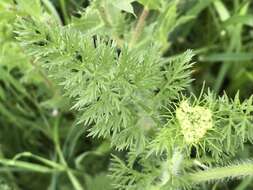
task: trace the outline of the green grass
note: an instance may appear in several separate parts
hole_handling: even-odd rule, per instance
[[[68,97],[64,95],[64,91],[50,76],[47,70],[39,63],[37,59],[28,55],[39,53],[34,51],[27,53],[17,40],[19,29],[18,22],[22,18],[30,19],[32,17],[50,24],[57,23],[62,26],[70,25],[73,29],[83,36],[108,35],[116,42],[115,46],[121,50],[124,39],[128,42],[130,47],[138,51],[146,48],[151,36],[155,36],[165,64],[174,56],[191,48],[195,55],[193,59],[196,63],[193,68],[192,76],[194,80],[188,88],[186,94],[192,93],[201,94],[203,83],[219,95],[225,91],[229,98],[233,98],[239,89],[240,97],[243,101],[251,96],[253,91],[253,35],[252,31],[253,23],[253,4],[251,0],[200,0],[180,1],[174,8],[170,6],[159,9],[158,1],[140,1],[150,10],[144,13],[143,19],[138,19],[144,6],[136,2],[132,3],[136,15],[131,14],[132,10],[129,6],[121,3],[117,4],[117,8],[129,13],[122,16],[110,6],[100,9],[95,7],[103,5],[103,0],[98,0],[91,9],[83,10],[89,5],[89,1],[81,0],[19,0],[15,2],[11,0],[1,0],[0,5],[0,190],[112,190],[113,179],[108,176],[108,171],[111,164],[121,167],[132,175],[126,163],[117,162],[113,163],[109,160],[114,154],[126,161],[127,155],[131,164],[131,152],[127,154],[126,150],[118,151],[110,145],[110,137],[104,134],[105,138],[93,138],[89,135],[92,122],[85,125],[79,122],[83,114],[77,110],[73,109],[73,102],[77,101],[74,96]],[[240,175],[252,175],[252,165],[247,162],[240,168],[236,165],[232,167],[212,169],[210,173],[190,173],[187,179],[196,178],[201,182],[216,179],[216,175],[227,177],[228,173],[240,170]],[[245,190],[253,188],[252,178],[243,178],[243,179],[199,185],[200,189],[213,190],[225,189],[236,190]],[[244,148],[228,157],[224,156],[218,165],[225,165],[236,160],[252,159],[252,145],[250,141],[244,142]],[[190,167],[192,172],[198,167],[193,160],[197,150],[193,148],[188,162],[182,164]],[[142,168],[138,164],[143,161],[141,157],[133,165],[138,172],[144,169],[156,171],[156,168]],[[214,162],[210,156],[211,148],[204,159],[210,168]],[[146,102],[147,105],[141,104],[142,108],[148,112],[150,102]],[[246,135],[241,133],[242,129],[232,139]],[[151,130],[149,135],[153,137],[156,131]],[[152,33],[155,27],[160,30],[156,33]],[[180,6],[179,15],[175,7]],[[230,146],[231,142],[227,141],[225,146]],[[175,108],[169,108],[165,113]],[[135,102],[142,102],[140,98]],[[159,11],[164,11],[161,16]],[[151,78],[146,80],[151,83]],[[74,93],[74,88],[69,94]],[[215,143],[212,148],[217,148]],[[152,165],[153,160],[148,164]],[[92,10],[97,8],[97,12]],[[141,122],[146,122],[146,118]]]

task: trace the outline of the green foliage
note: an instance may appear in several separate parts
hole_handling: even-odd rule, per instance
[[[97,125],[90,129],[90,135],[94,137],[96,136],[111,137],[118,149],[129,147],[137,141],[143,139],[141,127],[137,127],[142,121],[143,117],[151,118],[149,120],[155,120],[156,125],[161,125],[159,121],[159,110],[164,102],[168,102],[179,95],[178,93],[187,86],[191,80],[189,77],[190,73],[191,64],[188,64],[191,58],[191,53],[188,52],[183,55],[168,62],[159,62],[159,59],[156,48],[150,46],[148,51],[137,54],[136,52],[130,51],[126,47],[122,49],[119,56],[114,43],[107,42],[98,37],[95,43],[91,37],[84,38],[81,34],[68,28],[57,28],[53,31],[50,26],[45,26],[35,23],[32,25],[26,22],[22,22],[18,24],[19,36],[19,40],[25,41],[24,46],[27,51],[46,67],[55,80],[66,89],[66,94],[75,101],[73,108],[78,110],[82,110],[83,114],[80,118],[80,122],[90,126],[94,121]],[[165,69],[162,73],[160,70],[161,67]],[[107,127],[101,130],[105,124]],[[52,64],[47,63],[50,60]]]
[[[26,0],[17,0],[17,2],[21,10],[35,17],[39,18],[42,14],[41,4],[39,0],[32,1]],[[30,8],[33,7],[32,9]]]
[[[242,34],[242,26],[249,23],[247,12],[251,3],[246,1],[239,6],[239,0],[234,4],[239,8],[233,17],[222,1],[194,1],[190,2],[174,0],[168,1],[138,1],[96,0],[90,1],[82,11],[77,1],[67,2],[60,0],[58,6],[59,13],[51,2],[46,0],[38,1],[19,0],[15,2],[7,1],[0,3],[1,14],[5,15],[0,21],[0,111],[1,132],[0,137],[2,146],[0,160],[3,177],[2,188],[50,190],[62,189],[87,190],[111,189],[128,190],[165,190],[188,189],[209,189],[222,188],[222,179],[242,178],[253,175],[252,161],[242,161],[234,165],[234,160],[250,159],[253,139],[253,95],[242,100],[238,93],[233,97],[224,93],[218,95],[222,83],[228,69],[226,65],[221,66],[214,93],[211,89],[199,86],[199,78],[196,82],[192,78],[198,71],[198,63],[193,64],[194,59],[230,61],[234,51],[243,56],[236,59],[250,61],[250,55],[239,51],[237,37]],[[187,36],[187,29],[191,28],[194,19],[206,7],[217,13],[227,35],[232,37],[229,42],[229,50],[224,55],[194,56],[194,50],[175,50],[177,43],[174,39],[178,32],[183,30]],[[77,16],[70,17],[75,6],[80,9]],[[18,175],[20,171],[28,171],[29,175]],[[192,9],[186,9],[189,2]],[[194,93],[195,87],[200,93]],[[240,22],[233,26],[233,22]],[[12,127],[12,133],[8,127]],[[39,179],[29,183],[33,179]]]
[[[112,1],[112,5],[120,9],[121,10],[125,11],[134,15],[134,10],[132,5],[131,3],[135,0],[128,0],[124,1],[114,0],[116,1]]]
[[[137,2],[141,3],[141,4],[149,9],[158,9],[161,7],[161,3],[164,2],[160,0],[154,1],[156,0],[140,0]]]

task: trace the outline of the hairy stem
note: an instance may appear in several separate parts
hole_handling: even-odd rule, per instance
[[[244,164],[237,165],[233,165],[226,167],[215,168],[197,172],[189,174],[189,175],[185,177],[188,178],[191,182],[195,183],[199,183],[216,180],[221,180],[225,178],[231,178],[240,177],[253,176],[253,163],[242,163]]]
[[[110,28],[113,28],[113,26],[110,15],[109,14],[105,8],[100,6],[99,8],[98,6],[98,11],[100,15],[101,20],[103,21],[104,25]],[[122,47],[123,43],[122,39],[120,39],[117,35],[113,33],[112,36],[115,41],[119,47]]]
[[[109,16],[105,8],[103,7],[98,7],[98,9],[100,16],[104,23],[107,27],[112,27],[112,24]]]
[[[130,47],[132,47],[138,40],[143,30],[145,25],[145,21],[149,13],[148,7],[147,9],[145,6],[141,14],[134,30],[132,36],[130,43]]]

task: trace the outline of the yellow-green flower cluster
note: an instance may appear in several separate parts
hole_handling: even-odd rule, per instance
[[[213,125],[212,117],[212,113],[210,109],[205,108],[201,106],[192,106],[186,101],[182,101],[176,111],[176,117],[178,121],[181,128],[181,131],[184,137],[185,142],[189,144],[197,143],[202,137],[206,134],[207,130],[211,129]]]

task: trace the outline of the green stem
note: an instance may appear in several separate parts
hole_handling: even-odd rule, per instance
[[[98,8],[99,15],[100,13],[100,18],[101,18],[105,25],[106,26],[111,28],[112,27],[112,23],[110,17],[107,12],[105,8],[100,6]]]
[[[59,0],[61,9],[63,14],[64,22],[66,24],[70,23],[69,22],[69,19],[66,6],[65,0]]]
[[[145,21],[148,16],[149,12],[148,8],[146,7],[145,6],[139,18],[135,28],[133,32],[132,37],[130,43],[130,47],[134,47],[133,46],[138,40],[143,30],[145,25]]]
[[[252,177],[248,177],[250,178],[246,178],[243,180],[242,181],[236,188],[235,190],[244,190],[245,189],[250,185],[252,181]]]
[[[70,180],[75,189],[76,190],[85,190],[83,188],[77,179],[74,175],[69,169],[67,172],[67,173]]]
[[[191,182],[195,183],[199,183],[216,180],[221,180],[225,178],[231,178],[240,177],[253,176],[253,163],[245,163],[243,164],[237,165],[233,165],[226,167],[214,168],[189,174],[189,175],[185,177],[188,178]]]
[[[49,173],[58,172],[57,170],[49,168],[48,167],[37,164],[29,163],[24,161],[20,161],[12,160],[8,159],[0,158],[0,164],[4,165],[5,166],[19,168],[23,170],[25,170],[41,173]]]
[[[58,117],[57,119],[56,117],[56,122],[55,122],[53,134],[55,147],[61,163],[62,164],[67,168],[67,174],[75,190],[84,190],[84,189],[81,184],[80,184],[78,180],[69,168],[67,163],[63,155],[63,153],[61,149],[59,135],[59,126],[60,120],[58,119],[61,117]]]
[[[42,0],[42,1],[44,5],[48,10],[55,18],[59,24],[62,24],[61,19],[57,11],[53,5],[50,0]]]
[[[104,7],[100,6],[97,9],[99,13],[101,19],[105,26],[109,28],[113,29],[113,26],[110,14],[108,12]],[[123,43],[122,39],[120,39],[118,35],[113,32],[112,31],[112,36],[115,41],[119,47],[122,47]]]
[[[217,93],[218,93],[221,87],[223,82],[224,82],[224,78],[226,77],[227,72],[230,67],[230,63],[226,62],[225,61],[222,65],[222,66],[218,74],[218,76],[214,87],[214,91]]]

